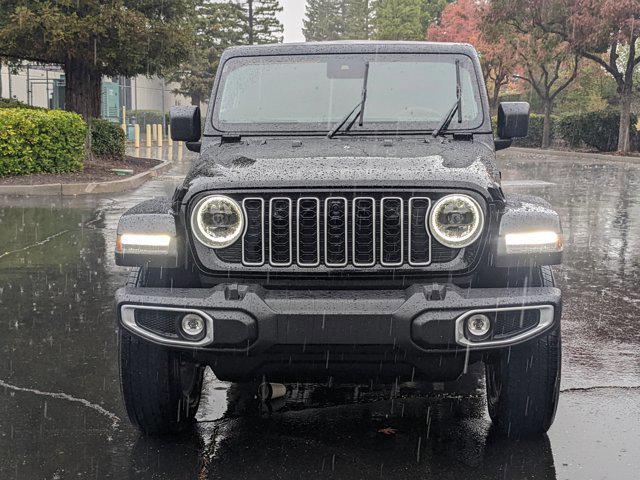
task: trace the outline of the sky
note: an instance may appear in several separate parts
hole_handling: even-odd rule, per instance
[[[306,0],[280,0],[283,10],[279,17],[284,26],[284,42],[300,42],[305,40],[302,31],[302,22],[305,14]]]

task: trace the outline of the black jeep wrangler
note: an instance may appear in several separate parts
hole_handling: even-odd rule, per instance
[[[209,365],[219,379],[234,382],[323,382],[369,384],[454,381],[474,362],[485,363],[488,412],[498,431],[514,436],[544,433],[552,424],[558,399],[561,359],[560,333],[561,293],[555,286],[550,266],[562,262],[562,233],[558,214],[540,198],[504,194],[494,151],[510,146],[512,139],[527,136],[529,104],[501,103],[494,135],[487,96],[477,52],[469,45],[416,42],[342,42],[236,47],[223,54],[204,121],[198,107],[173,107],[171,114],[172,137],[201,154],[172,198],[154,199],[134,207],[120,218],[115,255],[118,265],[137,267],[128,285],[116,292],[122,390],[130,420],[147,434],[176,433],[192,423],[201,395],[204,367]]]

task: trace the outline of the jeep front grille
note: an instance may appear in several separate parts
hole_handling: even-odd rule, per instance
[[[427,266],[433,263],[450,262],[456,258],[460,250],[448,248],[435,241],[428,232],[426,219],[433,200],[428,196],[394,195],[301,195],[289,194],[269,197],[246,196],[238,198],[246,215],[245,231],[240,242],[227,248],[214,251],[216,255],[223,262],[254,267],[264,266],[313,268],[321,265],[331,268],[352,267],[361,268],[374,267]]]

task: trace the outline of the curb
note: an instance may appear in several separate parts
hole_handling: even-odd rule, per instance
[[[117,193],[137,188],[147,181],[160,175],[168,171],[173,163],[169,161],[165,161],[150,169],[125,179],[100,182],[69,184],[18,185],[4,185],[0,186],[0,196],[73,196],[94,194]]]
[[[594,153],[570,151],[545,149],[541,149],[520,147],[511,147],[508,149],[504,150],[505,153],[510,152],[525,154],[549,155],[563,157],[570,157],[575,159],[579,159],[597,161],[606,161],[620,163],[640,164],[640,156],[622,156],[598,153]]]

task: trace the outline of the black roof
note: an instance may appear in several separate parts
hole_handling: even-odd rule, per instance
[[[369,53],[440,53],[465,54],[475,57],[476,53],[474,47],[468,44],[460,43],[431,42],[421,41],[373,41],[355,40],[353,41],[311,42],[299,43],[285,43],[231,47],[225,51],[224,57],[243,56],[278,55],[328,54]]]

